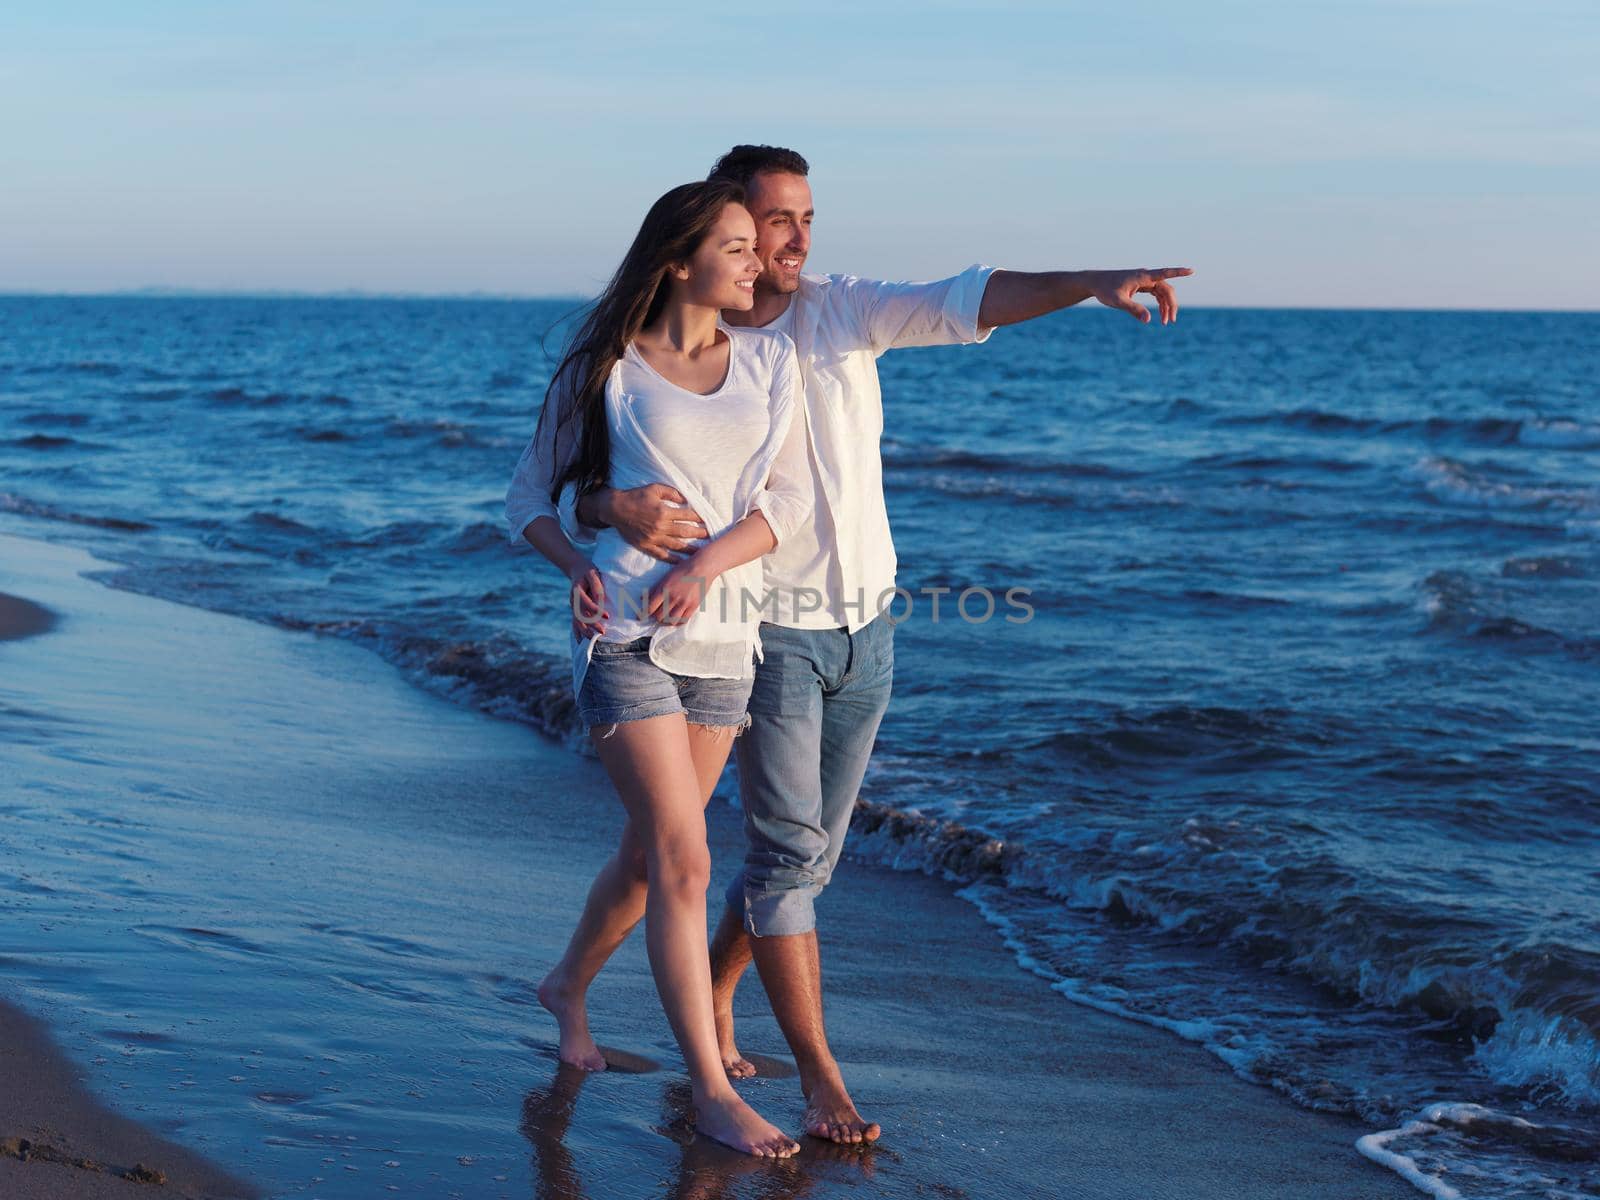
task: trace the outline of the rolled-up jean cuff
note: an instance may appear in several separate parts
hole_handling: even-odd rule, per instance
[[[744,892],[743,922],[747,931],[757,937],[784,936],[809,933],[816,928],[814,900],[821,889],[812,885],[769,892],[756,891],[748,888]]]

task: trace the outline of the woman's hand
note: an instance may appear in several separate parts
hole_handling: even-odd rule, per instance
[[[603,578],[598,570],[586,561],[573,567],[569,575],[571,586],[569,599],[572,616],[572,628],[574,635],[581,639],[604,633],[604,621],[610,618]]]
[[[647,610],[648,614],[665,624],[681,624],[687,621],[704,603],[710,588],[721,572],[701,554],[695,554],[679,562],[649,593]]]

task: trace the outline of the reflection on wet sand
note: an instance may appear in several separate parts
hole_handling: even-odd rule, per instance
[[[859,1181],[872,1180],[882,1148],[839,1145],[803,1137],[801,1155],[781,1161],[746,1156],[694,1132],[691,1090],[686,1080],[673,1080],[662,1091],[660,1118],[652,1130],[677,1144],[681,1152],[674,1177],[662,1195],[667,1200],[729,1200],[733,1183],[753,1178],[753,1188],[741,1189],[740,1195],[761,1200],[795,1200],[808,1194],[818,1181],[812,1169],[820,1164],[838,1164],[859,1173]],[[548,1085],[531,1091],[524,1100],[521,1131],[532,1147],[536,1200],[603,1200],[611,1191],[586,1191],[578,1159],[565,1143],[581,1091],[591,1073],[560,1063]],[[628,1071],[630,1066],[612,1060],[612,1051],[605,1052],[610,1068]],[[628,1073],[643,1073],[637,1065]],[[607,1188],[602,1178],[594,1186]]]

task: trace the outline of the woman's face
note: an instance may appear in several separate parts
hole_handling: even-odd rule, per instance
[[[684,265],[688,277],[678,279],[682,297],[686,302],[707,307],[747,311],[754,306],[754,283],[761,270],[761,262],[755,250],[756,232],[754,220],[744,205],[730,203],[725,205],[715,224]]]

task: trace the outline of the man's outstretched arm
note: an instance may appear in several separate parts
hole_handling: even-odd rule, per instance
[[[1194,273],[1189,267],[1170,268],[1035,272],[996,270],[988,278],[979,311],[978,325],[984,329],[1020,323],[1092,298],[1109,307],[1121,309],[1146,324],[1150,319],[1149,309],[1136,298],[1140,292],[1155,297],[1163,325],[1176,320],[1179,307],[1176,294],[1169,280]]]

